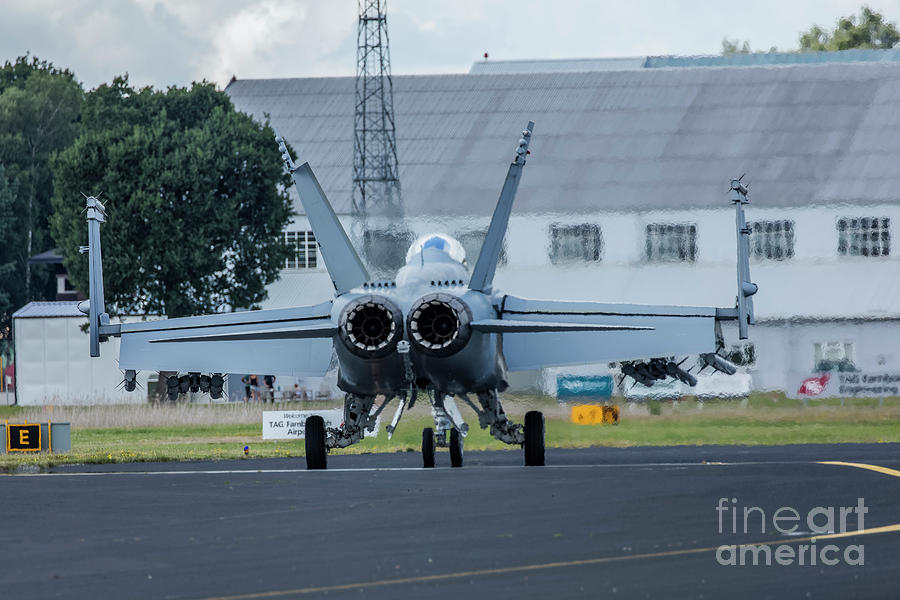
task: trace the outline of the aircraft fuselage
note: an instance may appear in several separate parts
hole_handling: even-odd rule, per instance
[[[402,267],[394,280],[367,283],[335,299],[331,317],[340,329],[334,341],[339,364],[338,386],[344,391],[357,394],[396,394],[403,388],[406,372],[405,358],[396,348],[401,341],[409,343],[409,356],[416,384],[451,394],[461,394],[505,387],[506,373],[498,334],[474,331],[468,326],[473,320],[497,317],[491,296],[467,288],[469,275],[465,266],[439,249],[423,248]]]

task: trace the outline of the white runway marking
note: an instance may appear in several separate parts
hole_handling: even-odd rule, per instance
[[[321,474],[325,476],[329,473],[396,472],[415,471],[431,472],[438,471],[460,471],[449,467],[427,469],[420,467],[367,467],[362,468],[337,468],[320,471],[311,471],[304,468],[286,469],[176,470],[146,471],[110,471],[31,473],[9,473],[4,475],[8,477],[53,477],[167,475],[244,475],[277,474]],[[619,468],[675,468],[767,465],[819,464],[815,461],[740,461],[738,462],[708,462],[704,463],[690,462],[623,463],[613,464],[569,464],[549,465],[533,469],[537,471],[543,469],[596,469]],[[462,467],[466,471],[525,469],[523,465],[475,465]],[[884,462],[895,462],[889,459]]]

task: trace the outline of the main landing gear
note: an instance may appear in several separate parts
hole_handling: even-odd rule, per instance
[[[334,448],[343,448],[358,442],[364,438],[366,431],[373,432],[378,417],[391,398],[387,399],[370,415],[376,396],[364,396],[352,394],[345,394],[343,422],[340,427],[326,427],[322,417],[315,415],[308,417],[306,421],[305,442],[307,469],[312,470],[327,469],[327,452]]]
[[[543,414],[537,411],[531,411],[525,414],[524,433],[524,442],[523,444],[526,466],[545,466],[545,461],[544,455],[545,447],[545,424]]]
[[[327,454],[330,449],[347,447],[363,439],[366,431],[373,431],[378,416],[392,398],[388,398],[371,414],[375,397],[347,394],[345,398],[344,419],[340,427],[326,427],[322,416],[311,416],[306,421],[305,443],[307,468],[311,470],[327,469]],[[465,394],[459,396],[477,413],[481,429],[490,428],[491,436],[505,443],[519,445],[524,449],[525,466],[545,466],[545,422],[543,414],[538,411],[530,411],[525,416],[524,425],[512,423],[506,416],[496,390],[477,393],[479,407]],[[464,440],[469,429],[451,395],[435,391],[431,398],[434,427],[422,429],[422,452],[423,468],[435,468],[436,447],[448,447],[452,467],[462,467],[464,460]],[[410,408],[415,401],[414,396],[407,406],[405,395],[387,432],[392,433],[405,406]]]
[[[325,428],[324,419],[318,415],[314,415],[306,418],[305,429],[305,444],[307,467],[308,470],[319,470],[327,468],[327,453],[325,441]]]
[[[525,466],[545,466],[545,427],[543,414],[538,411],[531,411],[526,414],[524,426],[511,422],[506,416],[496,390],[491,390],[484,392],[479,392],[477,396],[480,406],[476,406],[467,395],[461,395],[462,399],[475,411],[479,418],[479,423],[482,429],[490,428],[491,435],[498,440],[508,444],[518,444],[524,448]]]

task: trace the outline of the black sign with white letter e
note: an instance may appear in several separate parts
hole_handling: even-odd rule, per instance
[[[7,450],[11,452],[19,451],[24,452],[41,450],[41,429],[40,424],[7,424]]]

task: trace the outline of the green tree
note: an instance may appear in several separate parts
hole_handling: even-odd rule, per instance
[[[722,48],[721,52],[723,55],[742,54],[748,54],[752,52],[749,41],[744,41],[742,42],[738,39],[732,40],[726,37],[722,41]]]
[[[78,131],[83,91],[71,72],[59,69],[34,57],[23,56],[12,62],[6,62],[0,70],[0,164],[4,164],[9,177],[18,180],[18,193],[10,209],[3,216],[14,224],[5,232],[0,245],[0,265],[13,265],[11,276],[0,277],[0,293],[14,310],[31,299],[50,299],[55,294],[55,282],[52,271],[46,267],[32,267],[28,265],[28,257],[51,248],[48,222],[51,209],[52,179],[49,163],[51,155],[72,143]],[[9,324],[10,309],[0,308],[0,328]]]
[[[125,76],[88,93],[82,115],[82,134],[53,161],[54,183],[52,234],[65,255],[65,264],[76,287],[87,289],[87,260],[77,250],[87,242],[82,193],[101,193],[109,216],[102,233],[105,298],[120,313],[159,313],[174,317],[257,305],[266,295],[265,286],[276,279],[288,251],[279,237],[291,215],[291,203],[285,190],[290,178],[285,175],[271,128],[235,111],[229,99],[208,83],[195,83],[190,89],[171,87],[165,91],[131,88]]]
[[[752,50],[749,41],[743,41],[736,39],[733,40],[726,37],[722,39],[722,48],[721,55],[746,54],[777,53],[778,51],[777,47],[773,46],[766,50]]]
[[[856,48],[887,49],[894,47],[900,39],[900,33],[894,23],[885,22],[883,15],[867,6],[863,6],[860,10],[858,17],[854,15],[842,17],[838,20],[834,29],[830,32],[817,25],[813,25],[810,29],[800,34],[799,40],[800,46],[800,51],[836,51]]]

